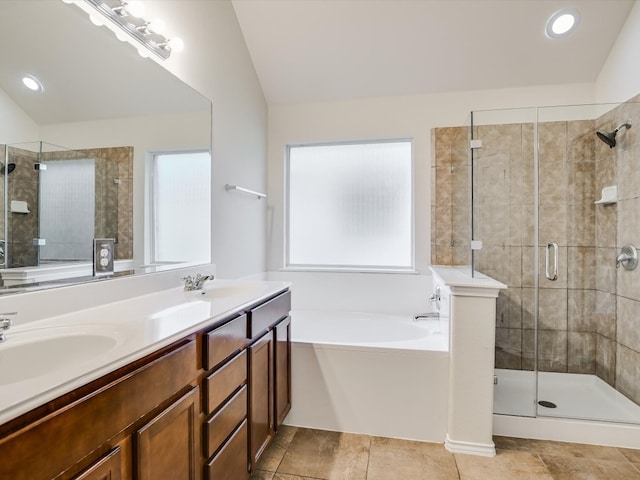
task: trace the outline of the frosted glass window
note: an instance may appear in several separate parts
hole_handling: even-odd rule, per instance
[[[211,160],[208,152],[188,152],[184,153],[155,154],[153,165],[153,218],[152,222],[153,240],[153,262],[199,262],[206,263],[210,261],[211,217]]]
[[[371,143],[295,146],[288,147],[288,267],[303,267],[387,269],[411,269],[413,265],[412,161],[412,146],[409,140]]]
[[[39,224],[40,238],[45,238],[46,244],[39,249],[40,261],[62,261],[91,260],[93,256],[93,248],[95,209],[95,159],[53,160],[47,163],[47,169],[39,171],[40,206]]]

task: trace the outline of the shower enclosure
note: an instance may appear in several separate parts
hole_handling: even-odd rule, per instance
[[[44,264],[91,261],[93,256],[93,238],[116,238],[118,231],[118,164],[93,152],[70,150],[42,142],[26,143],[0,146],[2,157],[0,168],[1,189],[0,206],[2,223],[0,243],[0,268],[14,268],[40,266]]]
[[[640,106],[636,99],[625,104],[548,107],[472,112],[470,127],[435,129],[434,197],[432,263],[469,266],[506,284],[508,288],[497,299],[494,413],[533,417],[556,417],[640,424],[640,269],[615,268],[623,246],[640,244]]]

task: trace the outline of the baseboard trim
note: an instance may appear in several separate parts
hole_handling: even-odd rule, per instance
[[[494,457],[496,454],[495,445],[492,441],[490,444],[468,442],[452,440],[447,433],[445,443],[446,450],[452,453],[456,453],[490,457]]]

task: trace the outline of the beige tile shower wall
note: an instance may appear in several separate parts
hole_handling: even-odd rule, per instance
[[[469,140],[469,130],[464,126],[432,129],[432,198],[431,202],[432,234],[431,263],[435,265],[470,265],[470,246],[471,230],[469,181],[470,177]]]
[[[108,238],[117,237],[116,259],[133,259],[133,155],[134,151],[133,147],[125,146],[121,147],[100,148],[85,150],[85,152],[108,161],[98,164],[102,166],[98,170],[104,189],[98,190],[106,193],[96,206],[96,217],[101,219],[100,226],[96,225],[96,234]],[[117,221],[117,230],[112,230]],[[117,179],[119,183],[114,183],[113,179]],[[117,194],[110,194],[117,189]]]
[[[640,95],[599,118],[597,122],[597,130],[612,130],[628,120],[632,125],[631,129],[620,131],[616,137],[617,146],[611,149],[599,141],[596,150],[596,189],[598,194],[603,186],[618,185],[618,202],[614,205],[596,207],[596,245],[597,251],[596,268],[596,311],[597,351],[596,366],[598,375],[634,401],[640,404],[640,269],[630,271],[615,268],[615,258],[623,245],[630,244],[640,247],[640,103]]]
[[[594,374],[596,370],[596,336],[593,320],[595,301],[595,260],[596,256],[595,239],[595,141],[595,121],[566,121],[567,135],[567,305],[567,372],[572,373],[581,373]]]
[[[534,250],[533,193],[533,126],[527,124],[477,126],[474,137],[482,140],[482,148],[474,151],[474,178],[475,182],[474,227],[477,238],[483,241],[483,249],[475,254],[475,268],[507,284],[509,288],[501,293],[497,301],[496,336],[496,364],[499,368],[530,369],[534,366],[533,309],[534,304],[533,287]],[[549,343],[548,348],[556,346]]]
[[[8,201],[15,200],[26,201],[30,213],[16,213],[8,212],[8,259],[7,264],[9,268],[19,266],[37,266],[37,248],[33,246],[32,241],[38,234],[38,172],[33,168],[38,159],[37,153],[9,146],[9,156],[8,163],[15,163],[15,169],[10,175],[8,191]]]

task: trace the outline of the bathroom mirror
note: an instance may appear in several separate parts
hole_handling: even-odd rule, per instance
[[[47,163],[73,170],[90,157],[95,159],[95,172],[100,171],[100,181],[96,180],[97,193],[109,190],[110,200],[101,206],[95,199],[96,223],[102,222],[102,230],[96,227],[94,232],[116,237],[121,260],[127,273],[143,273],[158,269],[157,264],[149,267],[148,240],[145,236],[148,205],[146,171],[154,153],[194,151],[210,151],[211,125],[211,104],[208,100],[151,59],[141,57],[131,44],[119,41],[110,29],[93,25],[86,13],[77,7],[58,0],[2,0],[0,5],[0,152],[2,161],[0,179],[0,248],[11,257],[12,251],[9,228],[12,218],[26,219],[37,214],[41,193],[31,197],[16,182],[20,178],[35,182],[42,171],[33,174],[39,163]],[[75,229],[61,213],[70,209],[85,210],[73,205],[51,209],[55,216],[47,221],[70,231]],[[34,77],[41,85],[42,91],[29,91],[21,82],[24,76]],[[71,187],[64,180],[72,175],[60,174],[53,190],[62,191]],[[28,158],[24,166],[8,158],[10,150]],[[68,249],[50,259],[49,264],[64,263]],[[17,251],[13,263],[0,266],[0,276],[7,266],[20,269]],[[33,267],[33,251],[22,257],[29,258],[24,266]],[[91,276],[81,275],[69,281],[93,281]],[[111,217],[110,223],[97,215],[100,208]],[[23,290],[0,287],[0,294]],[[43,146],[48,155],[31,155]],[[36,239],[29,239],[33,244],[24,247],[40,249]],[[40,287],[60,285],[41,283]],[[31,225],[41,221],[34,218]]]

